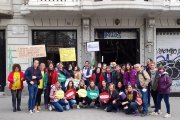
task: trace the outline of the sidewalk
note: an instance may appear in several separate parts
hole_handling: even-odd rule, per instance
[[[12,109],[11,96],[0,96],[0,120],[153,120],[164,120],[163,116],[166,112],[165,104],[163,100],[162,103],[162,108],[163,114],[158,116],[152,116],[142,117],[138,116],[134,117],[133,115],[125,115],[125,114],[121,112],[117,113],[112,112],[110,113],[105,112],[102,108],[98,109],[93,108],[93,104],[91,104],[91,108],[85,108],[77,109],[75,104],[74,106],[74,109],[70,109],[69,111],[65,111],[61,113],[54,110],[55,111],[49,111],[44,109],[44,105],[41,106],[42,109],[43,110],[38,113],[31,115],[28,114],[28,96],[23,96],[22,99],[21,110],[23,111],[13,113]],[[180,120],[180,104],[179,106],[180,98],[178,97],[171,97],[170,99],[171,109],[171,113],[172,117],[166,119],[173,120]],[[149,112],[151,112],[154,110],[151,108],[149,108]]]

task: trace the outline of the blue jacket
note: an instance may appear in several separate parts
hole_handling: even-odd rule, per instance
[[[27,68],[25,72],[24,77],[26,80],[28,85],[32,85],[30,83],[32,80],[33,82],[32,77],[34,74],[34,67],[30,67],[28,68]],[[37,76],[36,74],[38,84],[39,86],[39,80],[42,79],[42,75],[40,70],[41,69],[37,68]]]
[[[87,77],[90,73],[91,68],[89,67],[88,66],[86,75]],[[90,78],[86,78],[86,81],[90,81],[91,76]],[[83,68],[84,70],[85,65]],[[83,79],[83,76],[82,77]]]
[[[67,72],[63,67],[62,71],[61,72],[58,68],[57,71],[57,73],[59,73],[65,76],[67,80],[68,77]]]

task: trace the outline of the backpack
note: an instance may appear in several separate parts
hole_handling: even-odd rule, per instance
[[[164,76],[165,80],[166,84],[167,82],[166,77],[166,73]],[[170,87],[170,91],[172,91],[172,85]],[[172,79],[170,77],[171,83],[172,83]]]
[[[132,90],[137,92],[137,93],[140,97],[141,99],[143,97],[141,91],[139,89],[136,88]]]

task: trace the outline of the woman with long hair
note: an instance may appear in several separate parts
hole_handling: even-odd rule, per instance
[[[86,97],[81,97],[77,92],[75,96],[77,107],[77,109],[80,109],[79,102],[83,102],[82,103],[84,107],[86,103]],[[85,89],[86,90],[87,89],[85,84],[84,80],[80,80],[78,87],[76,87],[76,91],[78,91],[80,89]]]
[[[74,85],[73,81],[69,81],[69,82],[65,90],[65,92],[66,92],[70,90],[76,90]],[[73,110],[73,105],[76,103],[75,96],[73,96],[73,98],[68,100],[70,106]]]
[[[99,90],[97,86],[96,86],[94,81],[92,80],[91,79],[90,84],[87,89],[87,92],[92,91],[98,91],[99,93]],[[94,107],[97,109],[98,109],[97,104],[99,103],[98,98],[99,97],[95,98],[91,98],[87,97],[88,109],[89,107],[93,100],[94,101],[95,101]]]
[[[95,70],[95,73],[91,76],[90,80],[93,80],[94,81],[96,86],[98,86],[99,90],[100,89],[102,85],[101,84],[103,79],[104,81],[104,78],[101,72],[101,68],[97,67]]]
[[[107,64],[103,64],[102,67],[102,73],[105,73],[107,68]]]
[[[69,78],[74,78],[74,71],[72,69],[72,65],[70,63],[68,66],[67,73],[66,77]]]
[[[52,104],[55,108],[57,111],[61,112],[65,111],[64,110],[62,106],[65,106],[65,109],[68,110],[69,110],[69,104],[65,97],[61,99],[59,99],[59,98],[55,96],[57,91],[61,90],[61,82],[58,80],[56,80],[55,84],[51,85],[50,96],[49,94],[50,100]]]
[[[138,116],[140,114],[140,110],[139,112],[138,107],[142,104],[142,100],[139,95],[137,91],[138,90],[133,89],[133,86],[129,83],[127,86],[127,92],[126,90],[127,97],[127,101],[123,102],[122,101],[122,105],[128,104],[128,108],[125,110],[125,114],[132,114],[130,113],[135,112],[134,116]]]
[[[119,103],[120,99],[119,94],[117,90],[115,89],[115,85],[114,84],[110,84],[108,90],[108,94],[111,96],[108,102],[107,101],[108,106],[106,111],[109,112],[111,112],[114,108],[116,114],[117,112],[118,114],[119,109],[118,109],[121,105],[120,101]],[[105,100],[104,103],[106,103]]]
[[[79,66],[75,66],[74,71],[74,78],[80,80],[81,80],[81,74]]]
[[[120,66],[118,65],[116,65],[116,70],[113,77],[112,82],[115,86],[116,85],[118,81],[122,81],[123,79],[123,74],[121,73]]]
[[[104,78],[107,82],[109,85],[111,83],[112,79],[111,67],[109,65],[108,67],[107,65],[106,70],[105,72],[102,72]]]
[[[158,113],[157,113],[160,107],[162,99],[163,98],[166,105],[167,112],[165,116],[164,114],[164,117],[167,118],[171,117],[170,112],[170,105],[169,101],[170,87],[172,84],[171,79],[169,75],[166,71],[164,67],[162,66],[161,65],[158,69],[158,71],[160,75],[160,77],[158,79],[158,90],[157,103],[156,107],[154,111],[154,112],[151,113],[151,115],[158,115]]]
[[[123,76],[124,87],[125,86],[127,86],[127,84],[131,83],[134,88],[135,86],[136,81],[136,77],[135,73],[136,75],[136,70],[132,69],[131,65],[132,64],[128,63],[127,62],[125,72]]]
[[[42,77],[43,78],[39,80],[40,84],[38,86],[38,90],[36,98],[36,101],[35,108],[33,109],[38,110],[40,111],[41,109],[40,105],[41,101],[41,95],[43,91],[44,86],[43,88],[44,82],[44,78],[45,68],[45,64],[43,63],[41,63],[39,67],[41,71]]]
[[[48,104],[50,104],[50,100],[49,96],[51,88],[51,85],[55,84],[56,80],[58,80],[57,72],[54,68],[54,64],[52,63],[50,63],[48,67],[48,71],[47,69],[46,72],[44,75],[44,82],[45,96],[45,109],[48,109]]]
[[[12,100],[13,112],[20,111],[21,111],[20,104],[21,106],[21,97],[22,89],[24,88],[23,83],[24,79],[25,81],[24,77],[24,73],[21,70],[21,66],[18,64],[13,64],[12,69],[12,73],[11,71],[8,77],[8,78],[9,83],[10,81],[9,88],[11,91],[12,96]],[[17,105],[16,102],[16,98],[17,100]]]

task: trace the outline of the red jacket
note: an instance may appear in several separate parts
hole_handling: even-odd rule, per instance
[[[104,80],[104,78],[102,74],[100,74],[100,76],[99,81],[100,79],[99,84],[99,90],[102,86],[102,80]],[[95,83],[95,74],[93,74],[90,79],[90,82],[92,79]]]
[[[52,85],[56,83],[56,80],[58,80],[58,77],[57,72],[54,68],[52,80],[51,86]],[[43,87],[46,87],[48,80],[48,70],[44,70],[46,71],[46,74],[43,74],[47,76],[44,76],[44,84],[45,86]]]
[[[12,72],[11,71],[8,77],[8,81],[10,82],[9,87],[10,91],[11,90],[13,82],[14,78],[13,80],[14,73]],[[20,72],[20,76],[21,85],[21,91],[24,87],[23,84],[23,81],[25,81],[24,77],[24,73],[22,72]],[[21,80],[22,79],[23,77],[23,80]]]

